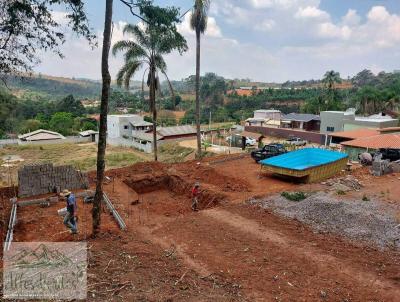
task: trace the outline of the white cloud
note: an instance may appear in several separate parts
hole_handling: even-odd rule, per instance
[[[342,22],[347,25],[352,26],[360,24],[361,18],[358,14],[356,10],[353,9],[349,9],[346,15],[342,18]]]
[[[297,12],[296,11],[295,17],[301,19],[329,19],[330,17],[328,13],[314,6],[309,6],[304,8],[300,7]]]
[[[352,32],[349,26],[345,25],[346,26],[338,26],[329,22],[327,22],[319,25],[318,33],[321,37],[328,38],[335,38],[344,39],[346,40],[350,38]]]
[[[273,20],[267,20],[269,19],[265,20],[260,23],[255,25],[255,29],[261,31],[267,32],[272,31],[276,24],[277,23]]]
[[[369,12],[367,16],[370,21],[375,22],[383,23],[384,22],[390,17],[390,15],[384,6],[374,6]]]
[[[249,0],[252,7],[259,9],[271,8],[282,9],[288,9],[306,5],[317,6],[319,5],[320,1],[318,0]]]
[[[334,15],[322,9],[319,0],[212,0],[207,32],[202,38],[202,72],[211,71],[229,77],[247,77],[255,79],[285,81],[291,79],[319,78],[328,68],[338,70],[345,76],[369,67],[382,68],[388,71],[398,68],[400,60],[400,15],[383,6],[371,6],[365,15],[350,7],[342,16]],[[47,54],[43,63],[38,70],[44,73],[81,77],[100,78],[100,69],[101,47],[92,51],[85,40],[71,35],[63,48],[66,59],[62,60]],[[186,15],[178,30],[188,39],[189,51],[182,56],[176,53],[167,56],[169,76],[173,79],[179,79],[195,73],[195,45],[194,32],[190,29],[189,22],[190,15]],[[114,25],[113,42],[122,39],[122,29],[125,22],[118,22]],[[110,58],[111,73],[114,75],[122,63],[122,57]],[[99,45],[101,46],[102,33],[99,29]],[[63,14],[59,13],[56,20],[63,20]]]

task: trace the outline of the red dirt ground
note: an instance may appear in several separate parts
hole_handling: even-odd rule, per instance
[[[103,214],[102,234],[96,239],[87,238],[89,246],[89,301],[343,301],[400,301],[400,256],[398,252],[389,250],[381,251],[372,246],[352,243],[335,235],[315,233],[300,222],[280,217],[260,208],[242,202],[251,197],[268,195],[285,190],[318,190],[322,185],[301,185],[290,183],[261,174],[258,166],[249,157],[239,159],[232,156],[228,162],[222,157],[207,159],[199,164],[195,161],[172,165],[156,163],[143,163],[121,169],[109,171],[107,174],[112,180],[103,187],[125,221],[129,230],[120,232],[109,214]],[[21,220],[15,235],[16,240],[83,240],[89,231],[84,226],[90,226],[89,210],[89,205],[80,208],[81,232],[77,237],[61,232],[65,229],[55,211],[62,206],[58,204],[49,208],[36,207],[33,211],[22,209]],[[200,212],[190,212],[190,189],[196,180],[201,183]],[[376,179],[371,178],[363,180],[368,191]],[[389,176],[378,180],[386,184],[395,176]],[[391,192],[396,190],[389,185]]]

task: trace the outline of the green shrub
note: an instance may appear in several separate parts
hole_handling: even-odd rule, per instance
[[[303,200],[307,197],[305,193],[303,192],[287,192],[285,191],[281,193],[281,196],[286,198],[287,199],[291,201],[295,201],[298,202]]]
[[[370,199],[364,194],[362,198],[362,201],[370,201]]]
[[[338,190],[336,191],[337,195],[346,195],[346,192],[342,190]]]

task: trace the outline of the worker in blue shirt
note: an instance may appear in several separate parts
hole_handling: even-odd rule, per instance
[[[65,217],[64,218],[64,223],[66,227],[70,229],[72,234],[76,234],[77,232],[77,205],[76,201],[75,196],[73,193],[66,189],[67,190],[63,190],[63,191],[60,195],[66,198],[66,203],[67,213]]]

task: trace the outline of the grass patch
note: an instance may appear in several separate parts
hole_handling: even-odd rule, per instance
[[[159,147],[159,153],[160,159],[162,162],[171,163],[183,162],[187,156],[194,152],[194,150],[193,149],[181,146],[177,143],[166,143],[168,144],[164,144]]]
[[[337,195],[346,195],[346,192],[342,190],[338,190],[336,191]]]
[[[306,194],[303,192],[287,192],[285,191],[281,193],[281,196],[284,197],[288,200],[298,202],[303,200],[307,198]]]
[[[120,153],[114,153],[105,155],[106,164],[106,168],[128,166],[138,162],[144,161],[133,153],[125,152]],[[75,160],[71,160],[65,163],[74,166],[74,167],[83,171],[88,171],[96,169],[97,157],[90,157],[85,159]]]

